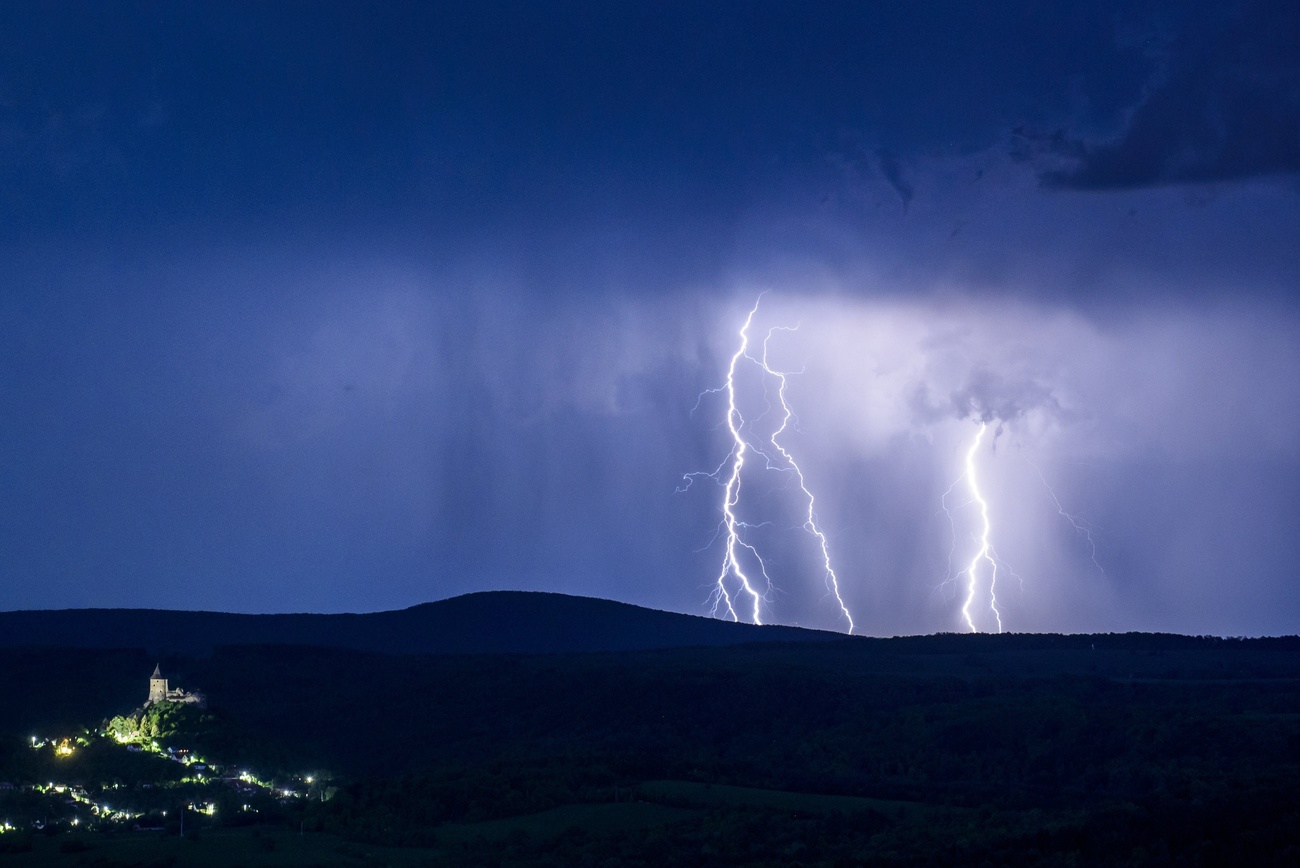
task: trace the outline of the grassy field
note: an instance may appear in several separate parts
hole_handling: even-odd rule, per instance
[[[759,806],[811,813],[877,811],[893,819],[906,822],[933,818],[936,814],[953,815],[965,812],[961,809],[927,805],[918,802],[835,795],[822,795],[683,781],[648,781],[638,787],[638,796],[648,801],[693,807],[736,806]]]
[[[4,855],[3,864],[17,868],[44,866],[81,866],[155,868],[166,866],[193,866],[197,868],[237,865],[253,868],[294,868],[298,866],[423,866],[446,863],[446,854],[434,849],[389,848],[351,843],[335,836],[262,829],[206,831],[186,840],[158,833],[125,833],[33,838],[31,852]],[[708,809],[722,807],[764,807],[808,813],[851,812],[873,809],[907,821],[947,810],[914,803],[852,797],[819,795],[677,781],[652,781],[639,786],[634,802],[568,805],[528,815],[471,823],[452,823],[437,827],[438,843],[454,848],[515,839],[545,842],[575,829],[595,838],[649,829],[700,816]]]
[[[760,807],[812,814],[839,812],[850,813],[872,810],[903,823],[955,818],[972,813],[969,809],[930,805],[917,802],[834,795],[822,795],[683,781],[662,780],[642,783],[635,790],[636,801],[616,804],[570,805],[530,815],[473,823],[444,825],[438,828],[439,841],[458,843],[480,838],[495,839],[523,833],[538,839],[552,838],[569,829],[578,829],[592,836],[653,827],[696,816],[711,808]]]
[[[570,805],[528,815],[473,823],[452,823],[438,827],[438,840],[449,843],[461,843],[479,838],[498,839],[522,833],[537,839],[552,838],[570,829],[578,829],[590,835],[608,834],[658,826],[699,815],[705,809],[721,807],[761,807],[815,814],[837,812],[852,813],[871,809],[901,822],[956,816],[970,811],[914,802],[846,796],[810,794],[683,781],[662,780],[642,783],[636,789],[634,802]]]
[[[8,868],[58,868],[76,866],[155,868],[167,866],[192,866],[196,868],[225,868],[236,865],[251,868],[304,868],[311,866],[389,866],[396,868],[428,865],[434,854],[427,850],[390,848],[355,844],[329,835],[309,834],[304,836],[285,830],[242,830],[205,831],[194,838],[181,839],[173,835],[164,836],[159,833],[104,833],[75,838],[68,836],[34,837],[31,852],[0,855],[0,862]]]
[[[570,829],[577,829],[592,835],[609,834],[659,826],[693,816],[699,812],[690,808],[674,807],[644,802],[569,805],[529,815],[474,823],[447,824],[438,828],[439,841],[450,843],[468,842],[478,838],[499,839],[522,833],[537,839],[553,838]]]

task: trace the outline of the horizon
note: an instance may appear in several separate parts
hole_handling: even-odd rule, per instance
[[[755,625],[744,621],[734,622],[704,613],[660,609],[612,599],[540,590],[482,589],[446,598],[415,603],[401,608],[367,611],[338,611],[332,612],[300,611],[261,612],[168,609],[140,607],[83,607],[75,608],[2,610],[0,614],[80,612],[149,612],[246,617],[320,617],[377,615],[408,611],[466,598],[497,594],[520,595],[538,594],[589,602],[606,603],[658,613],[724,623],[738,623],[745,627],[792,629],[856,638],[880,640],[972,635],[981,635],[980,631],[955,629],[920,633],[883,635],[847,634],[837,630],[796,624],[773,624]],[[1000,633],[982,633],[1012,637],[1053,636],[1062,638],[1100,636],[1168,636],[1191,639],[1211,639],[1233,641],[1300,638],[1300,633],[1272,634],[1198,634],[1161,631],[1122,631],[1058,632],[1006,630]]]

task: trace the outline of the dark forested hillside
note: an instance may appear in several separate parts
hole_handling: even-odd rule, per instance
[[[1218,864],[1290,864],[1300,852],[1300,676],[1300,642],[1294,638],[1243,640],[1132,634],[1088,636],[952,635],[590,653],[415,655],[287,645],[225,645],[200,656],[166,654],[161,665],[176,685],[205,691],[221,724],[221,740],[208,750],[265,769],[327,769],[340,784],[336,798],[301,809],[296,822],[362,842],[433,847],[446,864],[575,864],[597,858],[627,864],[759,863],[772,848],[795,848],[812,864],[1001,864]],[[28,729],[89,725],[140,704],[155,659],[144,652],[46,648],[0,649],[0,780],[18,774],[4,764]],[[658,826],[608,824],[593,805],[636,800],[626,811]]]

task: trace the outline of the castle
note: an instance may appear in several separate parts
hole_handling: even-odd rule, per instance
[[[206,705],[205,697],[199,692],[188,692],[179,688],[169,688],[168,679],[162,676],[160,669],[160,664],[158,664],[149,680],[149,691],[146,706],[159,702],[171,702],[196,704],[202,707]]]

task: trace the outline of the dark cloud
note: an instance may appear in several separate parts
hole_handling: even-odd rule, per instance
[[[1148,93],[1117,140],[1101,143],[1072,142],[1061,133],[1037,137],[1018,129],[1013,155],[1032,151],[1074,163],[1070,168],[1047,167],[1040,176],[1048,186],[1091,190],[1118,189],[1176,183],[1232,180],[1277,173],[1300,172],[1300,6],[1289,0],[1262,0],[1247,4],[1233,20],[1199,45],[1180,44],[1172,71]]]
[[[919,423],[930,425],[952,419],[969,419],[985,423],[1015,421],[1036,410],[1058,418],[1064,411],[1049,386],[1031,378],[1004,375],[987,367],[977,367],[969,372],[961,386],[946,395],[936,395],[930,383],[919,383],[911,395],[909,406],[913,419]]]
[[[1047,9],[1029,0],[1016,0],[977,10],[955,0],[928,0],[895,8],[850,2],[794,6],[780,2],[711,5],[670,0],[649,6],[574,0],[535,5],[498,0],[403,3],[361,3],[192,6],[141,2],[10,5],[0,35],[0,237],[72,228],[103,233],[123,227],[277,220],[329,225],[386,221],[430,225],[441,235],[466,227],[521,231],[583,219],[624,220],[655,207],[673,211],[673,219],[729,216],[821,166],[828,143],[848,129],[904,202],[921,190],[916,157],[935,148],[987,147],[1017,118],[1061,113],[1074,83],[1085,72],[1088,106],[1107,113],[1131,102],[1144,74],[1131,53],[1113,51],[1113,20],[1133,4],[1102,0]]]
[[[996,421],[1013,421],[1036,409],[1054,411],[1059,409],[1059,404],[1049,388],[1038,382],[1026,379],[1008,379],[991,370],[977,369],[971,373],[965,385],[950,396],[951,405],[958,418],[973,418],[985,423]]]

